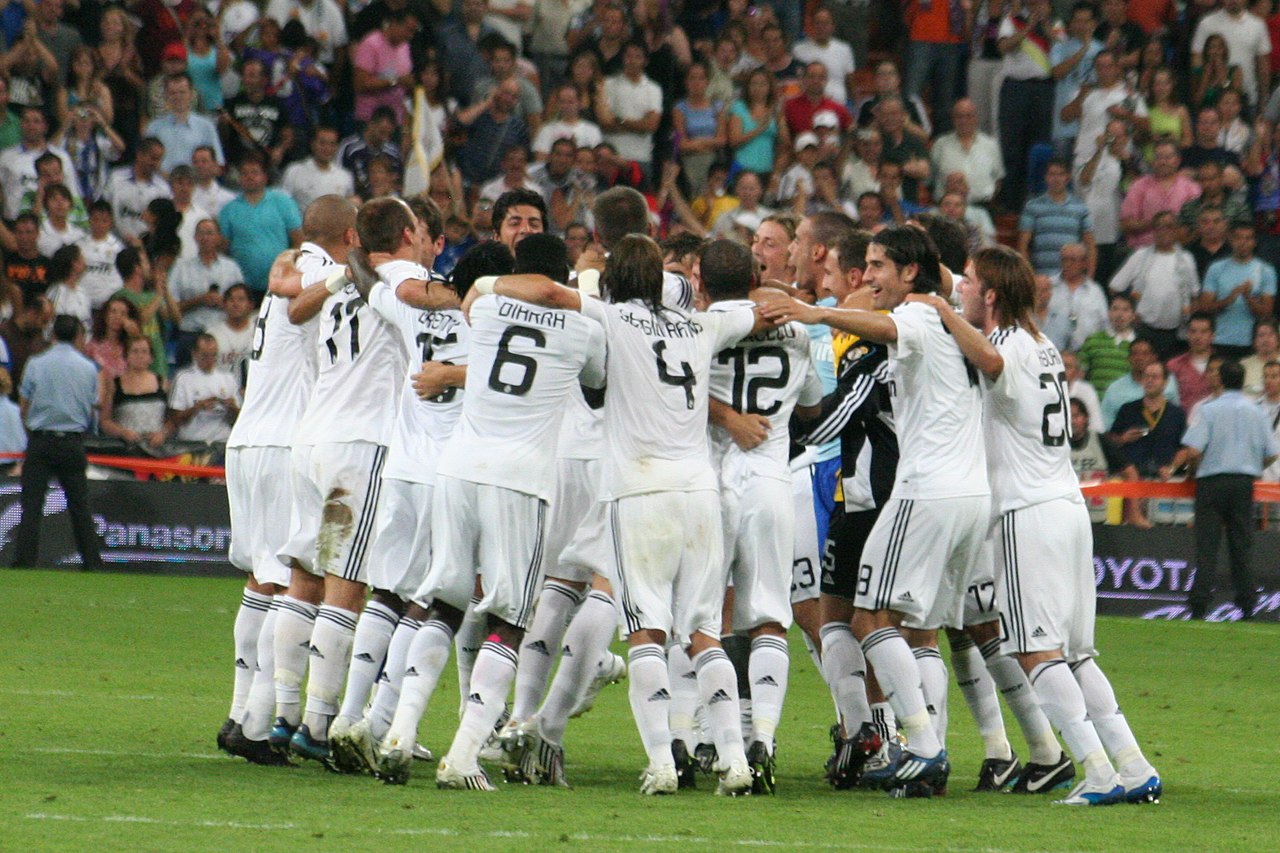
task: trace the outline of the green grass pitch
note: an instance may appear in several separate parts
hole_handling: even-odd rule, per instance
[[[1280,709],[1273,666],[1280,657],[1280,628],[1271,624],[1156,623],[1112,618],[1098,621],[1101,658],[1139,739],[1166,782],[1161,805],[1082,809],[1055,807],[1045,798],[969,794],[981,758],[980,741],[957,690],[952,689],[950,750],[954,766],[949,796],[935,801],[891,801],[881,794],[832,791],[820,781],[832,705],[801,643],[793,641],[792,681],[780,735],[778,796],[721,800],[705,776],[698,790],[667,798],[642,798],[636,791],[644,756],[626,704],[625,686],[607,688],[592,712],[569,726],[566,745],[571,791],[505,786],[493,794],[435,790],[432,765],[422,765],[407,787],[388,787],[366,777],[340,777],[312,765],[288,769],[256,767],[218,753],[212,740],[228,709],[231,669],[231,627],[240,589],[234,580],[0,570],[0,631],[5,647],[0,676],[0,851],[292,850],[463,849],[484,851],[601,850],[835,850],[1080,851],[1275,850],[1280,842],[1280,787],[1276,774]],[[423,725],[423,742],[439,753],[446,748],[456,723],[457,691],[451,666]]]

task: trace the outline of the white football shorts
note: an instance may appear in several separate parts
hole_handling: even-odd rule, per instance
[[[383,477],[374,535],[368,560],[368,582],[371,587],[391,592],[403,600],[413,600],[424,580],[431,561],[431,522],[433,485]],[[425,606],[430,602],[417,602]]]
[[[290,583],[291,567],[280,559],[278,552],[284,546],[290,527],[290,516],[293,503],[290,470],[290,449],[286,447],[228,447],[226,455],[226,483],[232,534],[229,551],[230,562],[247,573],[251,573],[259,584],[275,584],[286,588]]]
[[[790,594],[790,602],[794,604],[818,598],[820,594],[821,548],[818,539],[818,531],[811,473],[809,468],[792,471],[792,493],[794,508],[794,537]]]
[[[792,557],[797,544],[792,493],[789,482],[750,474],[745,471],[722,471],[721,486],[722,520],[726,566],[733,589],[732,625],[735,632],[746,631],[776,621],[786,630],[791,624]]]
[[[599,515],[598,500],[600,489],[600,460],[560,459],[557,463],[557,482],[555,495],[550,507],[550,518],[547,529],[544,575],[574,582],[588,582],[596,569],[592,561],[600,558],[590,556],[584,547],[587,543],[572,547],[577,543],[579,530],[593,521],[598,531],[602,518],[590,519],[593,513]]]

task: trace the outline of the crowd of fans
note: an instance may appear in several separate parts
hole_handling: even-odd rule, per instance
[[[999,240],[1018,246],[1041,276],[1036,318],[1070,364],[1079,467],[1137,478],[1162,476],[1199,401],[1218,392],[1217,358],[1244,359],[1248,390],[1280,422],[1274,263],[1280,259],[1280,90],[1271,87],[1280,63],[1280,17],[1269,0],[1100,0],[758,0],[346,0],[133,0],[8,0],[0,14],[0,167],[4,384],[15,385],[27,357],[44,346],[54,314],[72,314],[84,322],[102,378],[101,432],[144,452],[167,453],[175,440],[215,441],[229,430],[270,264],[279,251],[300,242],[301,211],[318,195],[428,194],[444,212],[447,241],[436,268],[444,274],[469,247],[494,236],[493,203],[508,190],[531,190],[544,201],[539,227],[564,237],[576,256],[591,240],[591,200],[603,189],[626,184],[647,194],[658,236],[728,237],[751,243],[767,279],[794,280],[786,250],[803,215],[841,210],[871,232],[931,209],[964,227],[971,249]],[[0,409],[0,443],[13,450],[22,433]]]

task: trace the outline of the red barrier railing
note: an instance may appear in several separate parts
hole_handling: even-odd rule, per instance
[[[182,457],[171,457],[162,459],[91,454],[86,457],[90,464],[131,471],[139,479],[146,479],[151,476],[195,477],[204,479],[225,478],[225,469],[220,466],[193,465],[177,461]],[[0,460],[18,460],[24,458],[23,453],[0,453]]]

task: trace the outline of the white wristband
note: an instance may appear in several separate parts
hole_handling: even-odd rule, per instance
[[[579,272],[576,280],[578,289],[581,295],[592,297],[600,297],[600,271],[595,269],[588,269]]]
[[[489,295],[494,293],[499,276],[488,275],[490,276],[483,276],[475,280],[472,287],[482,295]]]
[[[342,290],[349,283],[346,277],[345,269],[341,269],[329,275],[325,282],[325,286],[330,294],[335,294]]]

